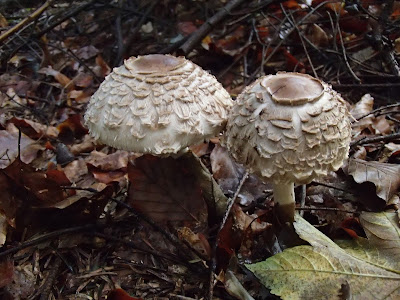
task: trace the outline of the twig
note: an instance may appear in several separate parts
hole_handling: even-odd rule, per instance
[[[127,209],[137,218],[143,220],[159,232],[172,243],[179,252],[186,257],[187,257],[187,250],[191,252],[196,255],[192,248],[187,245],[180,242],[178,238],[174,235],[168,232],[161,227],[152,220],[151,219],[135,210],[134,208],[127,204],[126,203],[114,198],[110,198],[110,200]],[[186,246],[185,249],[181,246]]]
[[[45,234],[37,238],[24,242],[17,246],[4,251],[0,252],[0,258],[8,255],[13,254],[21,250],[31,246],[37,245],[46,241],[53,238],[58,237],[62,235],[78,232],[90,230],[92,230],[100,226],[99,224],[89,224],[81,226],[80,226],[63,229]]]
[[[343,57],[346,65],[350,73],[357,82],[361,83],[361,79],[355,74],[351,67],[347,57],[346,50],[344,43],[342,34],[339,23],[339,19],[337,23],[338,29],[338,33],[341,43]]]
[[[393,133],[395,134],[390,134],[382,136],[366,137],[364,137],[358,140],[351,143],[350,146],[352,147],[356,145],[360,145],[364,144],[382,142],[387,142],[400,139],[400,133]]]
[[[113,65],[120,65],[122,62],[122,60],[127,53],[128,49],[130,49],[132,44],[135,39],[137,34],[146,20],[148,19],[148,17],[154,8],[159,2],[159,0],[154,0],[149,6],[145,12],[139,20],[135,26],[135,28],[129,34],[128,38],[125,43],[125,46],[123,43],[118,53],[117,58],[115,61],[117,63]],[[117,46],[120,47],[120,45]]]
[[[283,5],[281,4],[280,4],[283,12],[288,19],[289,21],[296,30],[300,39],[304,51],[306,55],[315,78],[318,78],[318,76],[313,64],[311,58],[309,54],[303,38],[303,34],[299,29],[292,14],[290,12],[290,17],[287,13]]]
[[[22,28],[27,24],[32,21],[36,19],[52,4],[53,0],[48,0],[40,7],[34,12],[17,24],[13,27],[8,30],[0,36],[0,42],[2,42],[10,36],[21,29]]]
[[[49,299],[50,292],[57,275],[58,275],[58,271],[61,265],[62,261],[60,257],[56,256],[55,260],[52,265],[47,277],[44,283],[41,287],[42,293],[41,291],[40,300],[45,300]]]
[[[309,184],[313,186],[318,185],[333,189],[344,192],[344,193],[353,194],[354,196],[354,193],[350,191],[343,189],[333,185],[321,182],[315,181],[313,181]]]
[[[34,37],[39,38],[53,29],[62,23],[80,12],[96,2],[96,0],[92,0],[88,2],[79,6],[68,13],[62,18],[49,25],[48,27],[35,34],[34,33]]]
[[[358,121],[370,115],[375,114],[384,110],[396,107],[400,107],[400,103],[396,103],[394,104],[383,106],[381,107],[376,109],[369,112],[364,115],[363,115],[356,119]]]
[[[188,39],[181,47],[181,48],[185,54],[188,54],[197,44],[199,42],[220,22],[228,15],[230,14],[233,9],[245,1],[246,0],[232,0],[222,8],[214,15],[210,18],[195,32],[191,35]]]
[[[238,186],[234,195],[229,201],[224,216],[220,225],[216,236],[216,240],[213,246],[210,272],[209,283],[209,288],[208,299],[211,300],[213,299],[214,281],[214,276],[217,262],[216,259],[216,253],[219,243],[219,235],[225,225],[228,218],[231,210],[241,190],[241,189],[249,174],[248,170],[246,172],[243,176]]]
[[[148,253],[157,257],[165,259],[177,264],[183,264],[188,267],[191,267],[191,265],[181,261],[176,258],[166,254],[160,253],[157,251],[150,249],[145,249],[137,245],[133,242],[113,236],[104,234],[96,231],[92,234],[94,235],[101,238],[105,239],[105,240],[121,244],[123,244],[133,249],[146,253]]]
[[[377,88],[394,87],[400,86],[400,82],[396,82],[396,83],[375,83],[367,84],[369,83],[350,84],[332,84],[333,88],[352,88],[356,87],[360,88],[361,87]]]
[[[319,208],[315,207],[298,207],[294,209],[297,210],[302,211],[306,210],[308,211],[312,210],[327,211],[343,212],[348,213],[359,213],[358,211],[354,211],[344,210],[336,208],[323,207]]]

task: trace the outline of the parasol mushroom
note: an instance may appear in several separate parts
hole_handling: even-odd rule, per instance
[[[274,199],[277,204],[278,218],[284,222],[293,222],[295,205],[294,192],[294,184],[307,184],[317,177],[325,175],[330,171],[336,171],[348,155],[351,132],[348,112],[344,99],[327,84],[308,75],[281,72],[275,75],[270,75],[262,77],[246,88],[238,97],[229,117],[224,138],[224,143],[234,158],[248,168],[250,172],[254,172],[272,183]]]
[[[107,77],[90,100],[85,116],[85,122],[92,136],[102,143],[124,150],[161,156],[180,155],[189,146],[218,135],[226,123],[228,109],[233,105],[229,94],[213,76],[185,58],[166,55],[154,54],[144,56],[132,57],[124,61],[124,65],[116,68]]]

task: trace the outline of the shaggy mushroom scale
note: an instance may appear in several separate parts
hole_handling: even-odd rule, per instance
[[[292,222],[294,217],[294,183],[303,184],[311,182],[314,178],[325,175],[330,171],[337,170],[348,155],[351,132],[348,111],[344,100],[326,83],[307,75],[296,73],[282,73],[262,77],[249,86],[239,95],[233,108],[230,113],[224,138],[224,143],[234,158],[239,162],[245,165],[249,170],[273,183],[274,198],[278,204],[278,217],[283,221]]]
[[[90,100],[85,116],[85,122],[92,136],[101,142],[119,149],[156,155],[170,155],[178,153],[187,147],[212,137],[217,136],[226,123],[227,111],[233,104],[230,96],[218,81],[214,77],[195,64],[181,57],[155,54],[128,58],[122,66],[113,69]]]

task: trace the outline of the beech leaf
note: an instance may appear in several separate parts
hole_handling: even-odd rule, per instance
[[[368,239],[360,238],[355,241],[347,242],[347,246],[342,248],[298,215],[296,215],[294,226],[296,231],[302,239],[308,242],[312,246],[299,246],[285,250],[281,253],[269,258],[265,261],[246,266],[257,276],[264,285],[270,288],[272,293],[279,296],[283,299],[343,299],[342,291],[344,286],[348,287],[352,299],[400,299],[400,270],[396,261],[399,254],[399,226],[397,213],[366,213],[361,215],[361,221],[367,233]]]
[[[383,163],[376,162],[372,161],[370,162],[358,159],[350,159],[349,162],[348,171],[349,175],[352,175],[354,179],[357,183],[369,182],[373,183],[376,187],[376,192],[378,197],[388,202],[400,186],[400,165],[395,164]]]
[[[207,170],[193,154],[189,153],[176,159],[170,157],[160,158],[149,155],[145,155],[136,159],[134,165],[128,164],[128,173],[131,184],[129,190],[129,202],[137,209],[148,216],[157,221],[196,221],[205,222],[207,215],[207,203],[209,211],[219,207],[225,203],[226,206],[226,198],[218,188],[217,184],[212,180],[212,176]]]

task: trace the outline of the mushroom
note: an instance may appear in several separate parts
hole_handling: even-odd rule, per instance
[[[229,117],[223,142],[236,160],[246,166],[250,172],[255,173],[271,182],[273,186],[273,194],[277,209],[278,217],[280,221],[293,223],[295,202],[294,195],[294,184],[307,184],[317,177],[325,175],[330,171],[336,171],[348,155],[351,132],[348,109],[342,97],[327,84],[308,75],[297,73],[280,72],[275,75],[263,76],[245,89],[238,97]]]
[[[229,94],[213,76],[192,62],[182,57],[176,57],[168,55],[153,54],[144,56],[132,57],[124,61],[123,65],[114,69],[91,98],[85,116],[85,122],[92,136],[102,143],[124,150],[161,156],[178,155],[183,152],[189,146],[218,135],[226,123],[227,112],[233,103]]]

